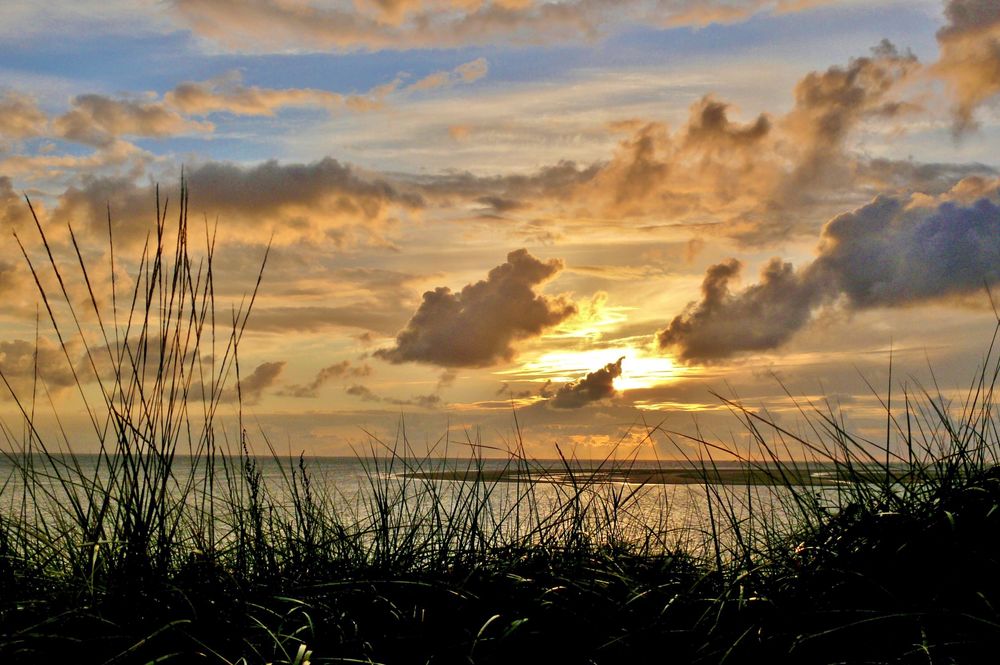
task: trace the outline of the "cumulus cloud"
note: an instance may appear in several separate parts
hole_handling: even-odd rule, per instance
[[[191,120],[158,100],[128,99],[118,99],[96,94],[86,94],[72,99],[72,109],[53,121],[59,137],[93,146],[102,147],[112,144],[117,138],[125,136],[152,137],[158,138],[186,134],[212,131],[214,127],[211,123]]]
[[[976,108],[1000,92],[1000,4],[992,0],[949,0],[944,11],[949,23],[936,34],[940,49],[940,58],[931,68],[932,73],[942,78],[948,85],[954,99],[955,131],[964,131],[975,126],[974,112]]]
[[[590,403],[598,401],[614,396],[617,392],[612,382],[621,375],[623,357],[616,361],[588,374],[582,379],[561,386],[547,402],[551,407],[559,409],[575,409],[580,408]]]
[[[841,182],[848,164],[841,154],[850,131],[866,117],[893,117],[910,108],[889,94],[902,81],[918,69],[919,63],[911,53],[901,53],[886,39],[881,44],[873,49],[871,56],[852,59],[847,67],[832,67],[823,72],[812,72],[799,81],[795,88],[795,107],[783,120],[787,132],[800,148],[798,162],[790,178],[785,182],[785,196],[792,196],[804,186],[827,177]]]
[[[804,279],[795,273],[791,264],[773,258],[762,271],[760,282],[745,289],[735,296],[728,286],[739,274],[742,264],[734,259],[709,267],[702,285],[702,300],[692,303],[663,330],[657,334],[660,348],[674,348],[683,361],[710,360],[726,357],[738,352],[771,349],[783,343],[808,321],[812,308],[821,292],[811,280]]]
[[[359,377],[371,376],[372,370],[368,364],[354,365],[349,361],[345,360],[319,370],[313,380],[308,383],[292,385],[280,391],[279,394],[299,398],[313,398],[318,397],[319,391],[324,385],[338,378]]]
[[[613,29],[631,23],[703,26],[713,22],[732,22],[744,20],[757,13],[797,11],[822,3],[826,0],[743,0],[703,3],[686,0],[567,0],[558,3],[542,0],[360,0],[350,3],[329,4],[311,0],[293,3],[271,0],[246,3],[233,0],[172,0],[175,16],[199,35],[231,49],[254,52],[298,50],[368,50],[452,47],[489,43],[538,43],[591,40]]]
[[[782,115],[757,114],[738,121],[738,109],[710,94],[692,104],[687,122],[673,130],[664,123],[636,120],[614,123],[608,130],[625,135],[609,160],[585,166],[566,161],[526,176],[488,177],[454,174],[418,181],[425,196],[446,202],[455,198],[488,206],[484,214],[495,217],[555,217],[565,220],[648,220],[652,223],[686,224],[753,244],[764,244],[793,233],[813,232],[840,207],[845,196],[856,197],[858,203],[875,194],[890,174],[900,179],[908,174],[904,164],[894,164],[891,173],[869,165],[872,160],[849,151],[852,134],[866,121],[892,121],[912,107],[900,99],[900,85],[919,67],[915,58],[883,41],[868,56],[852,59],[848,64],[810,73],[797,82],[793,109]],[[943,181],[954,173],[940,167],[935,175]],[[934,184],[947,188],[953,181]]]
[[[734,259],[710,267],[703,282],[701,300],[691,304],[657,335],[660,347],[672,349],[683,361],[714,361],[742,351],[766,350],[780,346],[808,322],[815,308],[842,297],[848,308],[894,307],[971,294],[1000,281],[1000,206],[985,197],[969,205],[948,201],[923,206],[920,196],[910,201],[895,197],[880,197],[864,206],[829,220],[822,232],[816,259],[799,270],[775,258],[764,267],[760,281],[734,294],[729,287],[741,267]]]
[[[46,129],[47,117],[38,107],[36,102],[32,97],[12,91],[8,91],[0,95],[0,137],[15,139],[22,139],[42,135]]]
[[[210,162],[188,169],[192,213],[220,219],[222,234],[230,230],[242,240],[273,235],[278,242],[306,237],[340,245],[359,238],[382,240],[381,234],[395,213],[419,209],[424,204],[418,195],[401,191],[385,180],[368,176],[330,157],[310,164],[280,164],[273,160],[249,168],[221,162]],[[129,178],[91,178],[82,186],[69,188],[60,197],[55,213],[58,219],[94,226],[96,233],[104,232],[109,201],[117,239],[140,241],[145,237],[155,196],[152,185],[138,185]]]
[[[374,355],[392,363],[423,362],[448,367],[483,367],[510,360],[515,356],[514,342],[540,335],[544,329],[558,324],[577,311],[573,303],[561,297],[550,297],[536,293],[535,288],[554,277],[563,267],[562,260],[552,259],[543,262],[522,249],[508,253],[506,262],[490,271],[486,280],[467,285],[458,294],[443,286],[424,293],[422,303],[405,328],[398,333],[394,347],[377,350]]]

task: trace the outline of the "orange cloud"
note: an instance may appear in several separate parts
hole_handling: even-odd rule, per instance
[[[279,0],[259,0],[250,4],[236,0],[172,0],[174,14],[199,35],[231,49],[251,52],[322,49],[335,51],[457,47],[465,45],[502,42],[525,43],[590,40],[616,27],[632,23],[701,26],[714,22],[742,21],[757,13],[799,11],[822,3],[826,0],[737,0],[733,2],[696,3],[689,0],[566,0],[558,3],[545,0],[364,0],[332,6],[313,0],[292,3]]]
[[[38,107],[36,102],[32,97],[8,90],[0,96],[0,137],[16,139],[23,139],[41,135],[46,131],[47,117]]]

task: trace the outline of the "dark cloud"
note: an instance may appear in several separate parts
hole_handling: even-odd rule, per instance
[[[515,354],[514,343],[519,340],[540,335],[545,328],[556,325],[576,312],[576,305],[561,297],[548,297],[535,292],[535,287],[554,277],[564,266],[557,258],[544,262],[521,249],[508,253],[507,262],[490,271],[486,280],[467,285],[457,294],[444,286],[424,293],[422,303],[405,328],[397,334],[395,347],[375,351],[376,356],[393,363],[422,362],[448,367],[483,367],[512,359]]]
[[[807,322],[819,292],[813,284],[800,278],[789,264],[773,258],[761,272],[761,281],[734,295],[728,286],[739,274],[742,264],[734,259],[709,267],[702,285],[702,300],[692,303],[663,330],[657,336],[661,348],[676,348],[681,360],[710,360],[729,356],[736,352],[771,349],[785,341]]]
[[[389,397],[382,397],[376,394],[365,386],[358,384],[354,384],[344,390],[349,395],[357,397],[363,401],[370,402],[377,402],[399,406],[415,406],[426,409],[433,409],[439,407],[442,402],[441,398],[437,394],[417,395],[410,399],[401,399]]]
[[[980,199],[969,207],[947,202],[935,208],[909,208],[898,198],[883,197],[860,209],[836,217],[825,226],[821,240],[819,257],[810,267],[811,278],[817,281],[834,280],[856,307],[889,306],[920,302],[932,299],[975,292],[1000,280],[1000,208],[989,199]]]
[[[962,132],[975,126],[974,115],[976,108],[1000,93],[1000,4],[993,0],[949,0],[944,11],[949,23],[937,33],[940,50],[939,60],[931,66],[931,72],[940,77],[947,83],[955,101],[954,112],[956,131]]]
[[[590,403],[612,397],[617,393],[613,383],[614,379],[621,376],[623,357],[599,369],[589,373],[582,379],[561,386],[547,403],[553,408],[562,409],[575,409],[580,408]]]
[[[367,239],[378,238],[394,213],[423,207],[419,196],[400,191],[384,179],[368,176],[330,157],[310,164],[281,164],[272,160],[249,168],[228,163],[210,162],[188,169],[186,173],[190,189],[192,215],[220,219],[222,233],[232,230],[232,235],[242,241],[270,237],[273,232],[278,242],[309,237],[329,243],[342,244],[353,234]],[[58,218],[90,225],[99,233],[106,234],[106,210],[110,202],[117,239],[142,241],[154,216],[155,195],[152,186],[141,186],[126,178],[92,178],[81,187],[72,187],[61,196],[55,213]]]
[[[383,402],[399,406],[416,406],[421,408],[430,409],[438,408],[442,404],[442,400],[440,396],[436,394],[428,394],[426,395],[419,395],[415,396],[410,399],[403,400],[394,398],[382,398]]]
[[[512,399],[518,399],[530,397],[536,394],[531,390],[514,390],[508,382],[503,382],[495,394],[498,397],[502,397]]]
[[[919,206],[895,197],[880,197],[865,206],[831,219],[823,229],[816,259],[797,272],[790,264],[773,258],[763,270],[760,281],[734,294],[728,286],[739,271],[740,263],[733,259],[709,268],[702,287],[702,300],[691,304],[657,335],[660,347],[673,349],[683,361],[714,361],[742,351],[758,351],[779,347],[810,320],[814,308],[844,296],[848,308],[894,307],[971,294],[1000,281],[1000,206],[985,197],[966,207],[950,201],[931,206]]]
[[[302,398],[313,398],[317,397],[320,389],[328,383],[336,379],[352,377],[357,378],[371,376],[372,370],[368,364],[354,365],[349,361],[345,360],[320,369],[313,380],[306,384],[292,385],[280,391],[280,395]]]
[[[265,362],[258,365],[249,375],[241,376],[239,383],[239,391],[235,386],[224,392],[221,399],[230,402],[241,399],[244,404],[253,405],[258,403],[267,389],[275,385],[286,364],[283,360],[275,362]]]
[[[359,384],[354,384],[345,389],[345,392],[349,395],[357,397],[365,401],[374,402],[381,401],[381,398],[375,394],[367,387]]]
[[[771,129],[771,121],[767,116],[762,114],[751,124],[743,126],[733,123],[728,117],[729,105],[710,96],[706,96],[691,108],[691,117],[686,128],[684,142],[690,145],[695,145],[704,150],[725,149],[733,145],[740,146],[753,145],[767,136]]]

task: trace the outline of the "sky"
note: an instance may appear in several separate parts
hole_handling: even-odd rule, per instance
[[[182,174],[188,188],[192,239],[216,228],[214,281],[218,311],[227,312],[253,289],[265,251],[268,260],[239,351],[243,421],[279,450],[341,456],[405,436],[417,448],[463,455],[479,440],[491,455],[519,442],[528,455],[675,457],[700,454],[689,436],[703,436],[740,450],[747,440],[733,402],[791,429],[808,427],[801,414],[830,408],[860,435],[884,440],[886,393],[930,393],[958,406],[986,353],[996,321],[988,293],[1000,294],[1000,4],[995,0],[322,0],[84,0],[41,3],[12,0],[0,5],[0,292],[0,370],[10,387],[0,398],[5,431],[15,432],[35,375],[65,423],[83,419],[71,364],[86,351],[71,341],[65,354],[46,319],[25,257],[42,257],[28,197],[61,264],[76,263],[73,237],[93,268],[95,297],[106,308],[113,286],[127,289],[155,221],[156,195],[178,201]],[[117,264],[109,262],[108,212]]]

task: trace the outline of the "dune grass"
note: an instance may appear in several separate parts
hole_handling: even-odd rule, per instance
[[[701,529],[679,527],[641,502],[651,479],[624,460],[543,465],[527,458],[517,438],[500,471],[485,461],[483,442],[467,439],[464,467],[413,454],[403,428],[395,442],[372,441],[364,493],[348,506],[314,475],[306,458],[252,454],[270,444],[245,430],[239,408],[239,347],[256,291],[222,321],[217,321],[213,273],[214,235],[206,231],[202,258],[189,248],[186,192],[182,189],[176,224],[167,223],[169,205],[157,203],[157,222],[131,280],[119,284],[113,240],[109,234],[110,285],[96,284],[72,229],[66,247],[57,248],[40,223],[31,243],[18,238],[48,323],[71,372],[89,430],[67,428],[38,371],[29,388],[0,373],[20,412],[20,422],[3,424],[9,473],[0,495],[0,663],[624,663],[628,662],[755,663],[977,663],[1000,646],[1000,473],[996,465],[1000,431],[993,393],[1000,367],[993,343],[964,403],[949,406],[935,389],[885,397],[886,438],[871,442],[851,434],[834,408],[802,404],[808,437],[731,401],[751,444],[741,451],[695,437],[703,456],[689,464],[710,515]],[[73,454],[73,444],[85,436],[97,443],[96,459]],[[739,476],[711,461],[721,453],[745,462]],[[265,480],[264,465],[280,468],[278,487]],[[230,403],[238,410],[233,427],[220,422]],[[817,469],[837,483],[802,481]],[[39,414],[45,401],[53,405],[49,426]],[[808,459],[788,463],[792,451],[808,451]],[[608,475],[641,484],[607,484]],[[557,471],[560,483],[535,482]]]

